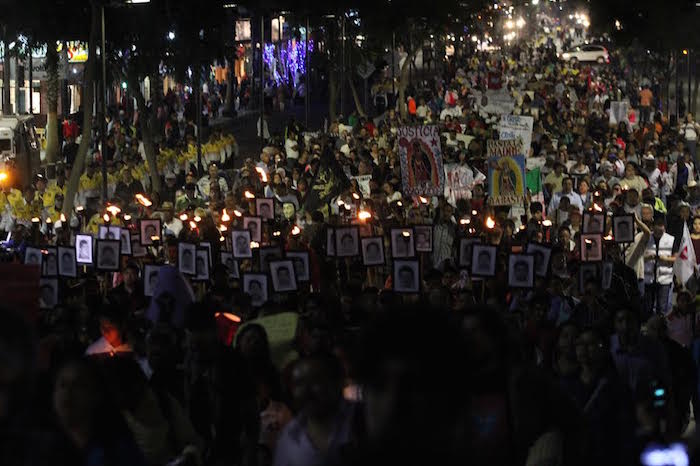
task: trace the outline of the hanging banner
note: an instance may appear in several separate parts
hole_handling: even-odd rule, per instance
[[[512,205],[522,203],[526,192],[525,159],[522,141],[518,140],[500,141],[491,140],[487,141],[489,200],[491,205]]]
[[[360,176],[354,176],[350,178],[356,181],[361,192],[364,197],[369,197],[371,193],[370,190],[370,182],[372,178],[372,175],[364,175]]]
[[[629,111],[629,102],[623,101],[612,101],[610,107],[609,121],[609,125],[613,126],[617,126],[621,122],[625,121],[629,121],[628,117]]]
[[[411,196],[419,195],[426,196],[437,196],[443,193],[444,185],[444,174],[439,131],[437,126],[419,126],[417,127],[402,127],[398,129],[400,159],[402,176],[403,194]]]
[[[532,136],[534,119],[530,116],[503,115],[498,126],[500,140],[515,140],[519,138],[523,141],[524,156],[528,156],[530,151]]]

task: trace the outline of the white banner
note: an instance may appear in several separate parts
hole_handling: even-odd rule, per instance
[[[534,119],[530,116],[503,115],[498,127],[500,140],[515,140],[519,137],[523,142],[523,147],[525,151],[525,155],[528,156],[531,144]]]
[[[612,126],[617,126],[621,122],[625,121],[625,122],[629,121],[628,117],[629,109],[629,102],[623,101],[612,101],[610,106],[609,123]]]
[[[359,188],[364,198],[370,196],[370,182],[372,178],[372,175],[363,175],[361,176],[355,176],[351,177],[352,180],[356,180]]]

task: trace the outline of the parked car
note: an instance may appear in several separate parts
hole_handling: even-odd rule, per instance
[[[576,47],[569,51],[563,52],[561,55],[562,59],[566,61],[594,62],[601,63],[609,63],[610,59],[607,49],[603,46],[597,45],[584,44]]]

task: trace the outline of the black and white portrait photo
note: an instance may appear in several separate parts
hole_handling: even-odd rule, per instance
[[[586,292],[586,284],[590,282],[599,282],[598,265],[595,263],[584,263],[580,265],[578,278],[579,280],[579,290],[582,294]]]
[[[306,282],[310,281],[309,253],[305,251],[288,251],[284,253],[286,258],[292,261],[297,281],[300,282]]]
[[[154,296],[154,293],[158,284],[160,270],[161,266],[149,264],[144,266],[144,274],[143,278],[144,282],[144,294],[146,297],[150,297]]]
[[[602,248],[602,235],[598,234],[581,234],[580,241],[581,261],[586,262],[595,262],[602,261],[603,257]]]
[[[473,276],[484,277],[494,277],[496,274],[497,250],[495,246],[480,244],[474,244],[472,247],[472,257],[471,270]]]
[[[46,247],[42,256],[42,276],[47,277],[56,277],[58,274],[58,264],[57,249],[54,247]]]
[[[256,208],[256,214],[263,220],[273,220],[275,215],[274,208],[274,199],[270,198],[255,198]]]
[[[626,244],[634,242],[635,234],[634,227],[635,223],[633,215],[615,215],[613,218],[613,235],[615,243]]]
[[[398,293],[420,293],[420,274],[419,261],[415,260],[404,260],[398,259],[393,261],[393,277],[392,275],[393,290]]]
[[[251,239],[251,235],[249,230],[233,230],[232,233],[232,237],[233,257],[239,259],[248,258],[252,258]]]
[[[73,278],[77,277],[76,253],[74,248],[59,246],[58,249],[58,274],[62,277]]]
[[[41,249],[33,247],[26,247],[25,251],[24,260],[25,265],[33,265],[42,266],[42,254]]]
[[[270,262],[270,274],[272,281],[272,287],[275,292],[282,292],[297,291],[297,284],[295,270],[292,260],[287,259],[287,260],[276,261]]]
[[[207,250],[208,262],[210,268],[212,267],[213,263],[212,250],[212,246],[210,242],[200,242],[198,246],[198,249],[203,249]]]
[[[415,248],[416,252],[432,252],[433,248],[433,229],[431,225],[420,225],[414,227],[415,243]]]
[[[243,229],[250,231],[250,240],[259,243],[262,241],[262,219],[259,217],[243,217]]]
[[[140,239],[140,235],[131,235],[131,255],[136,258],[145,257],[148,253],[147,249],[141,244]]]
[[[121,228],[118,226],[99,225],[98,230],[98,239],[102,239],[115,240],[120,238],[121,232]]]
[[[259,307],[266,303],[268,299],[268,276],[264,274],[249,274],[247,273],[243,275],[243,289],[244,293],[250,296],[252,306]]]
[[[551,248],[538,243],[528,243],[526,247],[526,252],[534,256],[534,269],[536,277],[543,277],[547,276],[551,255]]]
[[[42,309],[52,309],[58,304],[58,280],[54,278],[45,278],[40,280],[39,291],[39,307]]]
[[[237,261],[233,258],[233,254],[229,252],[221,252],[221,262],[225,267],[228,273],[228,276],[233,279],[239,279],[239,269]]]
[[[78,264],[93,264],[93,245],[92,247],[93,238],[91,235],[87,235],[77,234],[75,240],[76,260]]]
[[[195,265],[196,271],[195,280],[200,281],[205,281],[209,280],[210,273],[209,272],[210,268],[209,263],[209,254],[207,249],[203,248],[197,248],[196,253]]]
[[[472,258],[472,254],[473,246],[480,243],[479,238],[471,237],[473,238],[461,238],[459,246],[459,251],[458,264],[460,268],[469,268],[471,264]]]
[[[267,247],[262,247],[258,249],[260,269],[260,271],[266,273],[270,271],[270,262],[283,259],[282,250],[280,246],[269,246]]]
[[[132,255],[132,243],[130,231],[126,228],[122,228],[120,232],[121,250],[121,254],[129,256]]]
[[[393,228],[391,231],[391,240],[392,258],[409,258],[415,256],[414,231],[410,228]]]
[[[530,288],[534,287],[534,256],[529,254],[509,254],[508,281],[508,286],[514,288]]]
[[[359,255],[359,229],[356,227],[340,227],[335,229],[335,251],[337,257],[353,257]]]
[[[98,240],[96,248],[96,265],[98,270],[105,271],[118,271],[120,267],[120,240]]]
[[[601,266],[601,287],[604,291],[610,289],[612,281],[613,269],[613,262],[604,262]]]
[[[153,244],[153,238],[158,238],[158,241],[161,237],[161,219],[145,219],[140,221],[139,225],[140,237],[141,245],[148,246]]]
[[[385,264],[384,245],[384,237],[367,237],[361,239],[363,265],[368,266],[379,266]]]
[[[603,234],[605,226],[605,215],[601,213],[585,211],[583,217],[583,233],[588,234]]]
[[[197,274],[196,265],[196,244],[182,242],[178,244],[178,267],[181,273],[193,276]]]
[[[326,255],[329,257],[335,257],[335,230],[331,227],[327,227],[326,232]]]

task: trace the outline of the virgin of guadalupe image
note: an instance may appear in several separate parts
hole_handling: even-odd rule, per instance
[[[406,147],[408,158],[411,162],[414,180],[414,185],[417,186],[425,184],[432,184],[433,176],[433,170],[430,157],[422,145],[420,140],[415,139],[410,142],[405,139],[401,139],[400,144]]]
[[[506,159],[502,159],[497,163],[498,175],[498,185],[500,188],[498,191],[499,195],[511,195],[515,194],[517,182],[517,178],[516,174],[510,166]]]

